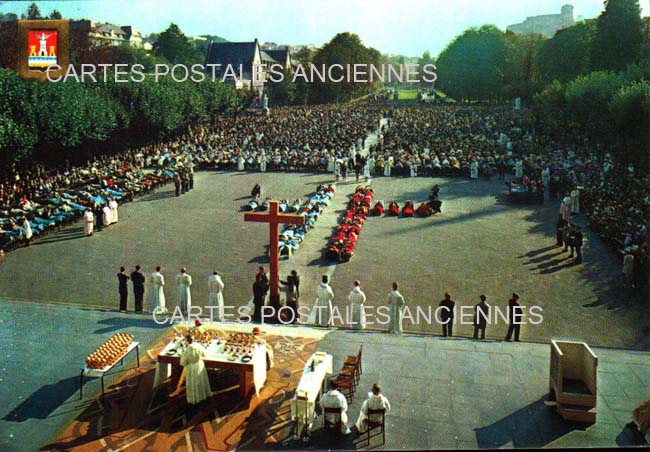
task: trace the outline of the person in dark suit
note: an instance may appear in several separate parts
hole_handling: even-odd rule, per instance
[[[440,319],[442,324],[443,332],[443,337],[453,337],[453,330],[454,312],[455,302],[451,298],[451,294],[447,292],[444,299],[439,303],[440,309]]]
[[[514,331],[514,340],[519,343],[519,340],[522,317],[521,306],[519,302],[519,296],[515,291],[512,296],[508,303],[508,310],[509,326],[505,340],[510,342]]]
[[[95,229],[96,232],[100,231],[103,227],[103,211],[101,206],[99,203],[95,203],[94,210],[94,214],[96,222]]]
[[[254,314],[253,312],[252,320],[255,322],[261,322],[262,308],[265,303],[265,297],[268,290],[268,284],[263,280],[262,275],[258,273],[252,288],[253,292]]]
[[[143,299],[145,283],[145,277],[141,270],[140,265],[136,265],[135,270],[131,273],[130,278],[132,282],[133,286],[135,302],[135,312],[143,312]]]
[[[561,247],[563,246],[563,242],[564,228],[566,224],[566,222],[561,214],[560,214],[556,223],[556,246]]]
[[[292,270],[286,281],[280,281],[280,283],[286,286],[286,306],[292,311],[292,315],[289,317],[292,319],[292,323],[296,323],[299,317],[298,311],[299,305],[299,289],[300,279],[298,275],[296,270]]]
[[[576,253],[576,258],[575,262],[579,264],[582,260],[582,256],[581,249],[583,245],[583,234],[580,226],[576,226],[574,238],[574,246]]]
[[[474,326],[474,330],[473,339],[479,339],[479,330],[480,332],[480,339],[485,339],[485,332],[488,322],[490,318],[490,305],[486,301],[486,295],[480,295],[480,302],[475,305],[475,313],[473,321]]]
[[[119,283],[118,289],[120,297],[120,311],[127,311],[127,306],[128,288],[127,284],[129,277],[126,271],[125,267],[120,267],[120,271],[117,275]]]

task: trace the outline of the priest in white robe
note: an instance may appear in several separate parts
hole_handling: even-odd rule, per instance
[[[478,179],[478,172],[479,168],[478,163],[476,160],[473,160],[470,164],[470,178],[474,179]]]
[[[185,369],[185,382],[187,402],[190,404],[197,404],[211,397],[212,393],[206,368],[203,360],[206,355],[206,349],[200,344],[194,342],[192,337],[189,335],[185,337],[188,344],[180,358],[180,363]]]
[[[384,176],[388,177],[391,176],[391,171],[393,163],[393,158],[391,155],[389,158],[385,160],[384,169]]]
[[[377,415],[372,415],[377,417],[375,418],[368,416],[368,410],[384,410],[386,415],[391,409],[388,399],[381,394],[381,387],[377,384],[373,384],[372,392],[368,393],[368,398],[363,402],[359,417],[356,423],[356,427],[361,434],[367,431],[367,421],[376,422],[380,422],[381,418]]]
[[[109,226],[112,222],[112,215],[110,207],[106,204],[102,209],[102,223],[104,227],[105,227]]]
[[[94,228],[94,215],[91,208],[87,208],[83,216],[84,222],[84,232],[85,236],[89,236],[93,234]]]
[[[352,432],[347,425],[348,419],[347,413],[348,405],[345,396],[336,388],[338,387],[335,381],[330,381],[330,390],[326,393],[322,395],[320,402],[322,408],[341,408],[340,423],[341,421],[341,434],[348,434]],[[327,414],[329,423],[330,422],[334,423],[339,421],[337,414]]]
[[[218,272],[214,271],[212,275],[209,276],[208,281],[209,296],[208,305],[211,306],[217,307],[217,317],[219,321],[223,321],[224,317],[224,302],[222,293],[224,286],[224,284]]]
[[[349,295],[348,298],[350,302],[351,316],[351,327],[354,329],[365,329],[364,304],[366,300],[366,297],[364,293],[361,289],[359,281],[354,281],[354,286]]]
[[[328,276],[324,274],[322,281],[316,289],[317,299],[313,307],[309,317],[309,323],[314,325],[325,326],[330,326],[332,322],[332,302],[334,295],[332,288],[328,283]]]
[[[178,288],[178,305],[183,313],[188,313],[188,310],[191,305],[191,296],[190,287],[192,284],[192,278],[187,272],[186,268],[182,268],[179,273],[176,277],[176,281]]]
[[[390,320],[388,328],[389,333],[394,334],[400,334],[403,332],[402,323],[402,309],[405,303],[403,296],[399,292],[397,283],[393,282],[392,286],[393,290],[388,295],[388,301],[390,316]]]
[[[118,205],[117,201],[113,198],[109,203],[109,207],[111,211],[111,217],[112,223],[117,223],[119,218],[118,211]]]
[[[151,276],[152,287],[151,296],[151,308],[152,312],[163,313],[167,312],[165,295],[164,290],[165,281],[164,277],[161,273],[161,268],[159,265]]]
[[[245,169],[245,162],[244,157],[240,154],[237,161],[237,170],[240,171],[244,171]]]
[[[260,162],[260,171],[262,172],[266,172],[267,170],[267,158],[264,152],[263,152],[259,160]]]
[[[523,164],[522,160],[518,159],[515,164],[515,178],[517,178],[519,179],[523,177]]]

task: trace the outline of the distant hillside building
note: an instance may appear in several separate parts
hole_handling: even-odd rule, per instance
[[[112,24],[91,22],[90,20],[83,19],[71,21],[71,30],[80,30],[84,33],[88,34],[89,38],[98,43],[102,43],[114,46],[128,45],[134,47],[140,48],[145,47],[145,43],[140,32],[131,26],[117,26]]]
[[[508,26],[506,30],[518,34],[541,34],[549,38],[553,37],[557,31],[575,25],[574,12],[574,6],[567,4],[561,8],[561,13],[528,17],[524,22]]]
[[[241,65],[241,76],[236,79],[229,77],[224,81],[238,89],[253,90],[262,94],[267,74],[262,70],[261,65],[281,64],[286,69],[291,68],[291,58],[288,48],[278,48],[274,50],[263,50],[257,39],[252,42],[211,42],[207,51],[205,64],[221,65],[215,71],[215,75],[219,78],[223,77],[229,65],[238,74]],[[257,78],[253,80],[253,66],[257,66]]]

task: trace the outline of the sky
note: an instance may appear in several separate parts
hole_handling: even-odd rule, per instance
[[[55,8],[66,18],[78,19],[82,18],[119,25],[131,25],[145,34],[162,31],[173,21],[189,36],[205,34],[217,35],[232,41],[250,41],[257,38],[262,42],[274,42],[280,44],[312,44],[319,46],[327,42],[336,34],[344,31],[357,33],[365,44],[386,53],[420,56],[427,49],[434,57],[456,36],[469,27],[491,23],[504,30],[510,24],[522,22],[528,16],[559,13],[562,5],[568,3],[573,5],[576,19],[596,18],[604,8],[604,0],[185,0],[126,0],[102,1],[36,1],[43,14],[48,14]],[[25,13],[31,1],[0,1],[0,13]],[[650,0],[640,0],[643,16],[650,16]]]

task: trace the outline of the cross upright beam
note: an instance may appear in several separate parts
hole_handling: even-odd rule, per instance
[[[244,221],[248,222],[269,223],[270,265],[270,303],[276,310],[276,314],[280,305],[279,282],[279,224],[289,224],[302,225],[306,222],[304,215],[288,214],[279,213],[279,205],[278,201],[270,201],[268,212],[260,212],[246,213],[244,216]]]

